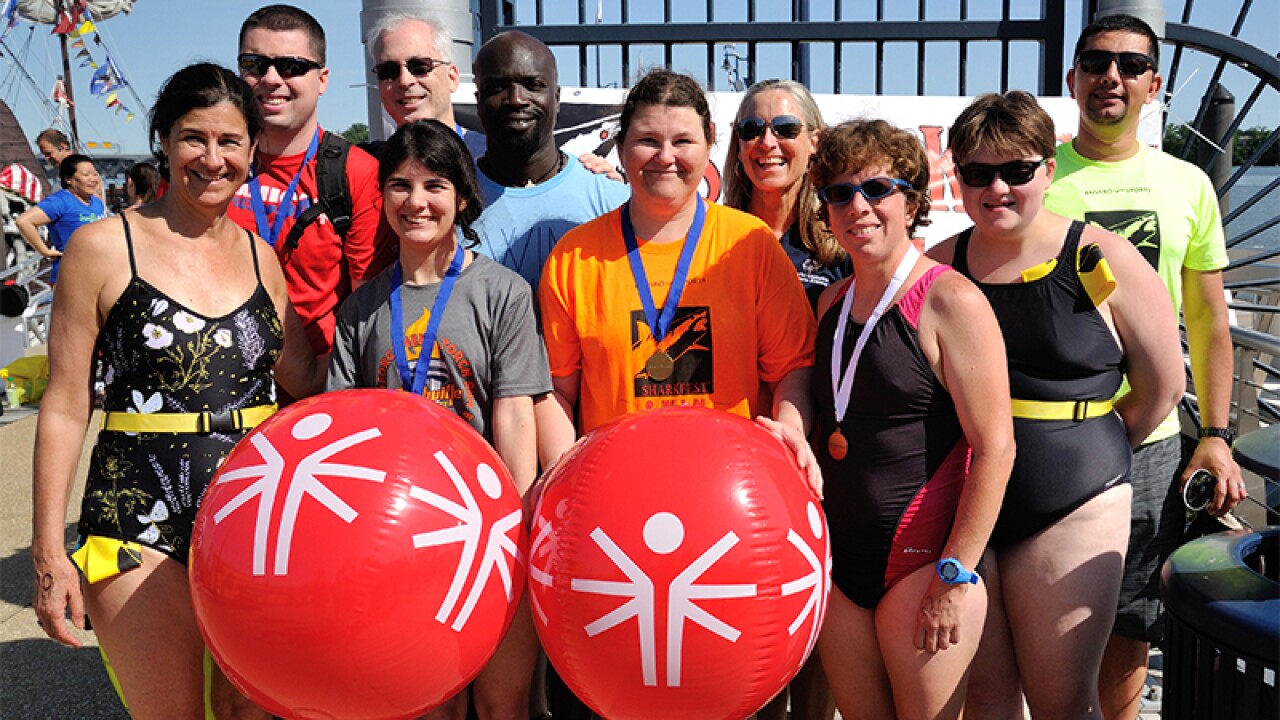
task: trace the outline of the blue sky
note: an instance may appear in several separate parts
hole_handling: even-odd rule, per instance
[[[119,97],[137,116],[131,121],[105,108],[103,100],[88,94],[90,71],[71,64],[80,131],[84,141],[114,141],[125,153],[143,153],[147,149],[145,109],[168,74],[191,61],[210,60],[230,66],[234,61],[239,24],[248,13],[266,3],[259,0],[136,0],[132,13],[99,22],[99,33],[132,87]],[[322,125],[339,131],[356,122],[367,122],[363,49],[359,36],[359,3],[355,0],[306,0],[296,3],[316,16],[326,29],[329,47],[330,87],[319,106]],[[21,23],[4,41],[34,79],[36,88],[17,76],[8,53],[0,65],[0,97],[14,110],[29,137],[53,123],[42,99],[47,98],[61,67],[58,47],[47,28]],[[1274,54],[1280,19],[1280,0],[1256,0],[1242,36]],[[930,48],[926,61],[926,94],[954,94],[956,50],[952,47]],[[1190,120],[1212,69],[1205,64],[1192,79],[1193,67],[1185,62],[1177,80],[1180,87],[1190,78],[1190,83],[1171,105],[1171,117],[1178,121]],[[997,89],[998,73],[985,71],[999,61],[995,43],[985,47],[970,46],[969,94]],[[914,94],[914,45],[887,48],[886,65],[909,66],[907,72],[886,72],[887,94]],[[843,75],[844,92],[868,94],[874,91],[870,74],[859,70],[871,53],[846,50]],[[1238,0],[1227,0],[1215,7],[1201,2],[1191,20],[1226,33],[1234,19]],[[1012,84],[1034,90],[1035,48],[1014,49]],[[761,47],[757,79],[786,74],[788,58],[785,46]],[[1273,125],[1280,116],[1280,93],[1268,89],[1244,126]],[[817,49],[813,56],[813,89],[817,92],[833,91],[831,50]],[[702,49],[677,48],[673,56],[676,68],[704,77],[706,64]],[[576,23],[578,0],[546,0],[546,22]],[[789,17],[790,0],[757,0],[757,22],[779,21]],[[1253,87],[1253,77],[1231,67],[1223,79],[1241,104]],[[621,56],[617,49],[606,49],[601,55],[601,75],[606,84],[618,80]],[[661,22],[661,3],[631,3],[631,22]],[[716,19],[728,21],[746,20],[743,0],[717,0]],[[563,84],[577,84],[576,51],[558,50]],[[927,18],[957,19],[954,0],[927,0]],[[999,15],[999,0],[969,0],[970,18],[993,18]],[[700,21],[705,3],[674,3],[677,21]],[[868,19],[873,13],[871,2],[845,0],[845,19]],[[633,67],[661,60],[660,47],[633,47]],[[915,3],[885,3],[890,19],[915,20]],[[1039,0],[1010,0],[1014,17],[1034,17],[1038,14]],[[829,1],[812,0],[814,20],[830,19]],[[604,21],[619,20],[617,0],[604,0]],[[1166,12],[1171,20],[1180,18],[1183,0],[1166,0]],[[519,18],[532,18],[533,0],[516,0]],[[1080,23],[1069,19],[1067,35],[1073,42]],[[729,89],[723,72],[715,78],[717,89]],[[102,49],[89,42],[94,59],[102,60]],[[1078,2],[1069,2],[1069,17],[1078,17]],[[587,84],[596,84],[593,54]],[[596,4],[586,0],[590,22]]]

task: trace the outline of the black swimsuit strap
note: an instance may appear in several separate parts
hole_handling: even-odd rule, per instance
[[[972,226],[963,231],[957,238],[953,251],[953,255],[950,265],[955,270],[966,277],[972,277],[969,272],[967,260],[967,250],[973,230]]]
[[[119,216],[122,222],[128,253],[131,272],[131,279],[137,278],[138,276],[129,223],[127,221],[125,212],[121,212]]]
[[[256,250],[256,245],[253,234],[247,229],[245,229],[245,233],[249,242],[255,271],[255,276],[257,279],[259,285],[262,285],[262,281],[260,273],[260,268],[258,256]]]
[[[1072,220],[1067,233],[1063,249],[1063,256],[1060,262],[1064,263],[1074,271],[1077,265],[1076,258],[1085,223],[1078,220]]]

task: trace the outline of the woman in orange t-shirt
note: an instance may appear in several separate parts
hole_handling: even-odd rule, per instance
[[[816,322],[794,269],[769,227],[746,213],[703,201],[698,191],[708,166],[713,130],[706,95],[693,78],[662,69],[646,75],[629,93],[620,120],[619,152],[633,192],[629,204],[566,233],[548,258],[540,281],[539,298],[556,400],[563,411],[552,428],[539,428],[541,460],[549,467],[578,435],[627,413],[676,405],[714,407],[759,420],[794,450],[815,491],[821,486],[816,464],[804,438],[808,383]]]

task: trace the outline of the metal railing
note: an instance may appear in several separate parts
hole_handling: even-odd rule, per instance
[[[48,343],[48,331],[53,293],[49,280],[50,269],[44,258],[34,252],[28,252],[11,267],[0,272],[0,285],[12,283],[24,287],[27,291],[29,298],[27,306],[20,316],[21,330],[21,342],[24,349]],[[12,342],[7,337],[4,342]]]
[[[506,29],[523,29],[553,47],[576,48],[576,63],[560,62],[563,85],[625,86],[647,65],[678,66],[700,76],[709,90],[740,89],[759,79],[779,75],[773,68],[785,66],[791,76],[817,92],[879,94],[957,94],[1025,87],[1046,95],[1061,95],[1065,70],[1063,25],[1068,13],[1067,0],[1043,0],[1036,16],[1019,16],[1005,0],[996,17],[981,17],[970,7],[989,4],[960,0],[958,4],[917,2],[842,2],[838,0],[794,0],[785,3],[747,0],[734,4],[711,0],[700,3],[656,3],[621,0],[578,1],[572,13],[563,15],[562,4],[536,0],[518,5],[508,0],[480,0],[480,34],[483,41]],[[933,89],[942,79],[925,74],[925,60],[934,52],[954,58],[956,87]],[[885,72],[886,58],[914,67],[914,87],[892,87]],[[1036,67],[1036,76],[1028,82],[1011,78],[1011,69]],[[607,76],[601,76],[600,52],[617,59]],[[830,82],[811,72],[819,64],[833,70]],[[999,67],[999,83],[993,83],[988,70]]]

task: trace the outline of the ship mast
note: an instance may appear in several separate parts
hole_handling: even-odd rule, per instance
[[[62,32],[59,36],[63,69],[64,87],[68,100],[67,105],[69,125],[71,134],[71,147],[79,151],[80,147],[77,122],[72,78],[70,70],[70,62],[68,48],[67,34]],[[75,0],[56,0],[56,11],[59,17],[64,10],[68,11],[72,9],[69,4]]]

